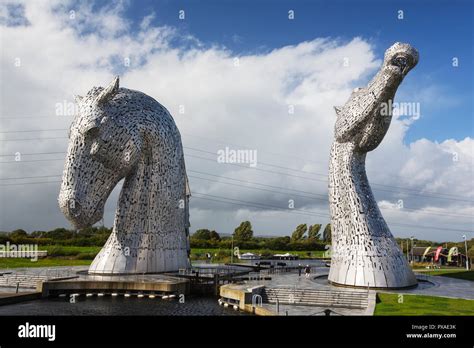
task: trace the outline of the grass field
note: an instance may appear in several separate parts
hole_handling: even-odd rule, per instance
[[[67,266],[89,265],[92,261],[97,253],[100,251],[101,247],[65,246],[49,245],[47,246],[40,246],[37,250],[46,250],[49,256],[45,258],[40,258],[35,261],[25,258],[0,258],[0,269],[11,268],[34,267],[44,267]]]
[[[30,259],[16,258],[0,258],[0,269],[14,268],[31,267],[44,267],[67,266],[71,266],[88,265],[93,261],[91,260],[66,259],[62,258],[47,258],[39,259],[35,262],[30,261]]]
[[[95,246],[68,246],[48,245],[46,246],[41,246],[40,245],[39,250],[44,250],[48,251],[48,255],[49,254],[56,249],[60,248],[66,252],[75,253],[97,253],[100,251],[101,247]]]
[[[291,253],[289,254],[297,255],[301,258],[307,258],[309,253],[311,253],[311,257],[323,257],[324,251],[297,251],[275,250],[271,250],[271,253],[276,254],[280,254]],[[231,251],[228,249],[223,249],[201,248],[192,248],[191,253],[196,255],[198,254],[202,255],[206,253],[210,253],[212,255],[221,252],[221,253],[226,252],[230,255]],[[258,254],[262,253],[263,250],[249,249],[241,249],[240,252],[241,254],[249,252],[251,253]]]
[[[474,281],[474,271],[466,271],[463,267],[462,269],[458,268],[451,268],[453,269],[446,268],[448,269],[443,269],[424,271],[421,273],[434,276],[439,276],[448,277],[467,280]],[[420,270],[416,270],[414,271],[418,271]]]
[[[66,266],[89,265],[101,248],[97,246],[71,246],[49,245],[39,247],[39,250],[46,250],[48,253],[48,257],[39,259],[33,263],[30,259],[12,258],[0,258],[0,269],[10,268],[31,267],[43,267]],[[205,253],[213,254],[213,262],[218,262],[223,263],[231,261],[230,254],[231,250],[223,249],[201,248],[191,248],[191,260],[202,260],[206,259]],[[311,252],[311,257],[322,257],[325,251],[292,251],[278,250],[270,252],[274,254],[283,254],[287,253],[297,255],[301,258],[307,258]],[[261,253],[264,250],[242,249],[241,253],[251,252],[257,254]],[[239,262],[238,258],[234,257],[232,262]],[[219,256],[215,257],[216,253]]]
[[[378,293],[377,296],[380,301],[376,305],[374,315],[379,316],[421,316],[425,315],[446,316],[459,316],[466,315],[470,316],[474,315],[474,300],[456,299],[441,297],[414,295],[388,294],[383,293]]]

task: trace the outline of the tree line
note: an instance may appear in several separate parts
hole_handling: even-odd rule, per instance
[[[215,230],[203,229],[198,229],[190,238],[190,244],[192,248],[216,248],[227,249],[237,246],[244,249],[295,250],[324,250],[326,244],[330,243],[330,224],[326,226],[321,234],[321,224],[316,224],[308,226],[305,224],[298,225],[295,230],[290,236],[278,237],[254,237],[252,224],[248,221],[244,221],[236,228],[231,236],[221,236]],[[80,230],[72,230],[64,228],[58,228],[48,231],[34,231],[28,234],[24,229],[19,229],[9,232],[0,232],[0,244],[4,244],[7,242],[17,244],[60,245],[69,246],[103,246],[111,232],[112,228],[102,227],[88,227]]]
[[[34,231],[28,234],[24,229],[19,229],[9,232],[0,232],[0,244],[4,244],[8,242],[16,244],[27,244],[77,246],[103,246],[108,238],[112,230],[111,228],[101,227],[89,227],[79,230],[71,230],[63,228],[58,228],[48,231]]]
[[[322,224],[316,224],[311,225],[303,224],[299,224],[290,236],[276,237],[254,237],[253,228],[250,221],[243,221],[234,231],[231,236],[221,237],[215,230],[203,229],[199,229],[190,237],[190,243],[192,248],[220,248],[225,249],[237,246],[243,249],[258,249],[281,250],[325,250],[325,246],[331,242],[331,225],[328,223],[321,234]]]
[[[192,248],[212,248],[229,249],[233,246],[237,246],[243,249],[259,249],[295,251],[302,250],[306,251],[317,250],[325,250],[326,245],[331,244],[331,224],[327,224],[323,230],[321,224],[299,224],[289,236],[275,237],[255,237],[251,221],[243,221],[234,231],[231,236],[222,236],[214,230],[204,229],[198,229],[190,238],[190,244]],[[58,228],[48,231],[35,231],[28,233],[21,228],[10,232],[0,231],[0,245],[4,245],[8,242],[12,244],[29,244],[75,246],[103,246],[111,233],[112,228],[103,227],[89,227],[79,230],[72,230],[64,228]],[[456,245],[464,255],[464,242],[437,242],[414,239],[413,246],[435,246],[440,245],[450,248]],[[396,238],[398,244],[405,254],[411,248],[412,242],[405,238]],[[469,257],[474,257],[474,238],[467,241]]]

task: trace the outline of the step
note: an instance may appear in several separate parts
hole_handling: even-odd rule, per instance
[[[314,300],[310,300],[300,299],[296,298],[292,300],[288,299],[271,298],[267,299],[271,302],[277,300],[281,302],[320,302],[349,303],[368,303],[368,301],[366,300],[343,300],[345,301],[337,300],[330,300],[332,299],[320,300],[316,299]]]
[[[276,295],[268,294],[265,296],[269,297],[284,298],[294,298],[315,299],[330,299],[337,300],[335,299],[348,300],[354,300],[365,299],[368,297],[366,296],[348,296],[344,297],[336,296],[308,296],[310,295],[303,296],[296,294]]]

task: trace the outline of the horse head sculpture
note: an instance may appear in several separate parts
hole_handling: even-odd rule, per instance
[[[93,87],[85,97],[76,97],[79,111],[71,125],[69,133],[69,144],[60,192],[58,200],[61,211],[76,228],[90,226],[102,218],[106,201],[111,192],[121,179],[125,179],[120,195],[112,233],[90,267],[89,272],[102,274],[153,273],[176,270],[189,267],[189,191],[180,134],[170,113],[154,99],[140,92],[119,87],[118,76],[107,88]]]
[[[393,237],[379,209],[370,187],[365,170],[366,153],[376,148],[382,141],[389,128],[392,114],[391,110],[392,102],[398,87],[406,75],[418,63],[418,51],[408,44],[396,43],[385,52],[383,65],[367,87],[356,89],[343,107],[336,107],[337,116],[334,134],[334,140],[331,150],[329,173],[329,197],[332,231],[332,249],[329,281],[337,285],[361,287],[390,288],[401,288],[415,285],[417,281],[396,241]],[[381,111],[391,108],[387,114]]]

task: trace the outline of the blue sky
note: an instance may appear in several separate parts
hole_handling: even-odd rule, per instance
[[[436,100],[422,104],[422,117],[410,127],[404,140],[407,144],[421,137],[440,142],[451,138],[460,140],[473,135],[473,87],[472,70],[469,66],[473,60],[472,2],[456,0],[452,1],[264,1],[164,1],[142,0],[130,3],[126,14],[137,26],[146,15],[154,12],[153,25],[169,25],[192,35],[207,45],[216,44],[225,46],[235,54],[266,53],[273,49],[321,37],[336,38],[346,42],[358,35],[374,44],[381,57],[385,49],[396,41],[408,42],[419,49],[421,58],[419,64],[402,86],[408,93],[427,86],[434,86]],[[295,10],[295,20],[291,21],[287,19],[288,10]],[[186,20],[178,20],[178,10],[185,10]],[[459,65],[456,69],[452,65],[453,56],[459,58]],[[398,10],[404,10],[404,20],[398,20]]]
[[[4,202],[0,215],[0,230],[23,228],[30,231],[70,226],[56,205],[67,142],[67,129],[72,118],[57,114],[57,105],[73,104],[73,94],[83,95],[94,86],[105,86],[119,73],[121,87],[139,90],[153,97],[168,108],[181,132],[193,196],[190,214],[192,229],[209,228],[228,234],[242,221],[251,220],[257,235],[288,235],[297,224],[329,223],[327,195],[327,168],[335,117],[334,106],[345,102],[354,87],[364,86],[380,67],[384,51],[396,41],[408,42],[420,51],[420,62],[399,87],[394,101],[419,103],[422,118],[404,117],[394,118],[382,145],[368,155],[367,172],[379,206],[394,235],[434,240],[460,240],[463,233],[472,233],[474,201],[473,171],[474,155],[472,84],[472,5],[467,1],[196,1],[117,0],[49,1],[10,0],[0,4],[0,27],[5,54],[0,55],[2,77],[9,82],[0,88],[0,147],[0,203]],[[226,146],[258,151],[259,170],[217,162],[215,154]],[[106,202],[104,223],[112,226],[120,184]],[[290,199],[307,215],[291,210],[288,205]],[[205,198],[207,194],[233,201],[217,202]],[[14,161],[16,151],[25,155],[22,161]],[[350,58],[350,66],[342,68],[343,57]],[[295,10],[295,20],[288,20],[288,10]],[[452,57],[459,58],[459,68],[452,67]],[[404,10],[404,20],[397,19],[397,10]],[[178,19],[179,10],[185,10],[185,21]],[[234,64],[236,56],[241,58],[239,67]],[[289,105],[296,107],[293,115],[289,111]],[[263,209],[250,203],[265,204]],[[187,112],[178,110],[182,104]]]

